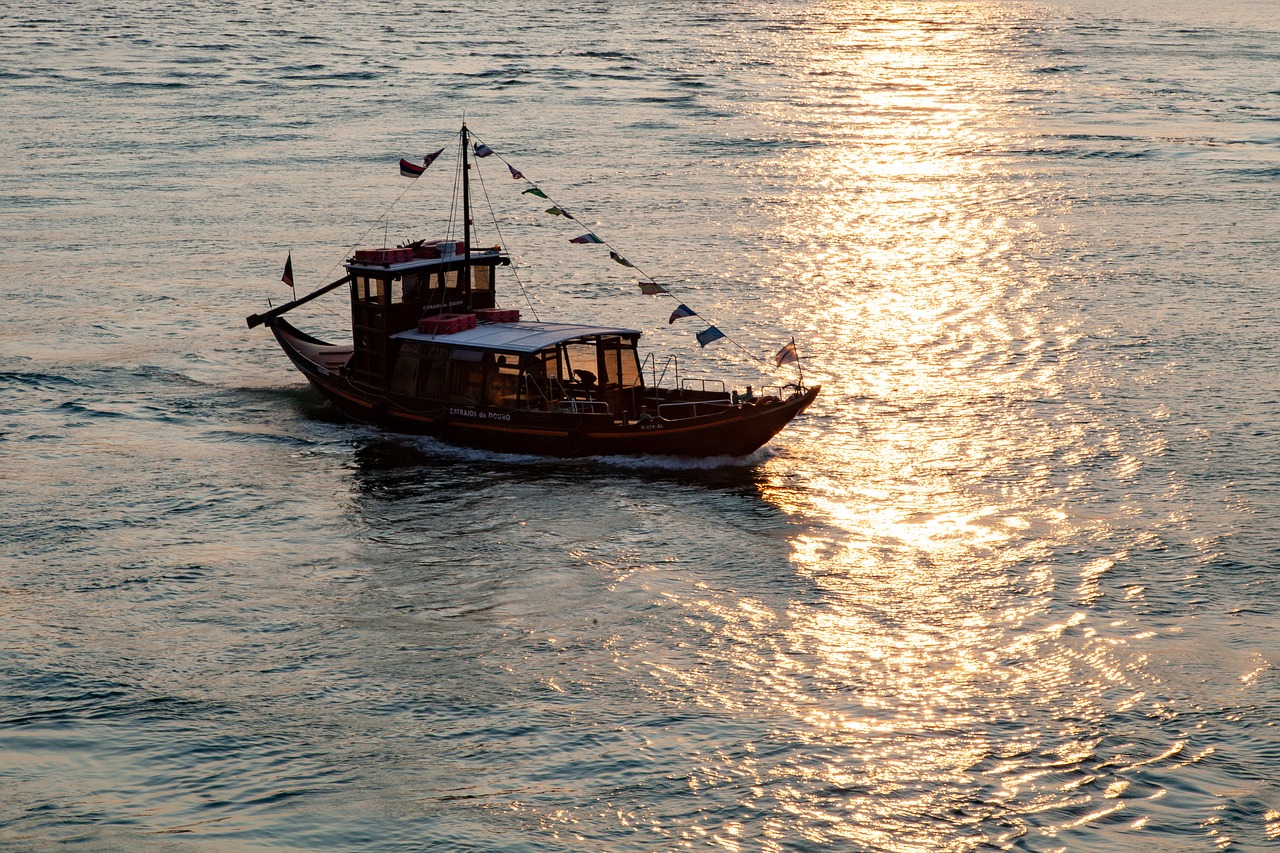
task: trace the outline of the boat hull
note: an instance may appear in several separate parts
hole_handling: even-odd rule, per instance
[[[340,369],[350,355],[350,347],[335,347],[299,331],[278,317],[269,323],[279,344],[308,382],[346,417],[399,433],[434,436],[453,444],[503,452],[563,457],[648,455],[687,457],[743,456],[760,448],[810,405],[821,388],[815,386],[784,399],[725,405],[705,416],[670,420],[654,418],[618,423],[611,415],[567,412],[479,408],[424,404],[421,400],[397,398],[350,381]]]

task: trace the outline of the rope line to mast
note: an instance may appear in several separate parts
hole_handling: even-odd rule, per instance
[[[499,224],[478,162],[476,162],[476,173],[477,179],[484,196],[490,214],[490,218],[497,234],[500,245],[505,245],[505,240],[502,235],[501,228]],[[535,320],[539,319],[538,313],[531,300],[523,281],[521,280],[517,266],[513,262],[511,269],[511,274],[518,286],[524,300]]]
[[[768,362],[749,350],[732,336],[726,333],[716,324],[696,310],[686,305],[682,300],[663,285],[659,285],[662,289],[661,293],[654,295],[665,295],[671,298],[691,312],[691,316],[696,316],[706,322],[750,359],[762,365],[768,366]],[[556,208],[564,210],[556,200],[545,194],[545,190],[533,181],[523,176],[523,172],[517,169],[500,153],[485,143],[472,131],[471,136],[487,146],[497,158],[507,165],[512,172],[520,174],[520,179],[524,181],[532,188],[543,194],[544,198]],[[625,258],[616,248],[575,216],[568,216],[571,220],[577,222],[585,228],[588,234],[595,238],[599,243],[607,247],[613,255]],[[627,260],[627,265],[650,282],[657,284],[658,279],[647,274],[643,269]]]
[[[414,187],[421,176],[414,177],[408,186],[403,190],[385,207],[383,211],[355,241],[348,246],[340,260],[334,263],[321,279],[327,280],[337,268],[345,263],[346,259],[351,257],[355,250],[379,224],[383,224],[385,232],[389,227],[389,217],[391,212],[399,203]],[[336,316],[343,316],[330,309],[327,309]],[[453,219],[451,209],[450,222],[451,228]],[[455,133],[451,135],[455,138],[459,135]]]

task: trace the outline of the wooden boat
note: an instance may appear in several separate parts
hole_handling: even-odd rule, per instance
[[[813,402],[820,389],[797,382],[784,388],[734,391],[720,381],[679,377],[663,388],[656,360],[647,360],[654,381],[647,382],[638,347],[642,332],[633,329],[522,320],[518,311],[497,307],[499,270],[511,262],[501,247],[472,247],[467,127],[460,131],[463,240],[359,251],[345,263],[346,275],[299,299],[246,319],[250,328],[266,324],[295,366],[338,411],[353,419],[397,432],[435,436],[454,444],[509,452],[557,456],[662,455],[686,457],[741,456],[759,449]],[[282,317],[287,311],[345,285],[351,294],[352,344],[335,345],[300,331]]]

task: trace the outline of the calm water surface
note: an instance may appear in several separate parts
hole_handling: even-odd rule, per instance
[[[1280,848],[1280,583],[1279,325],[1280,13],[1272,2],[933,0],[526,5],[117,3],[30,3],[0,13],[0,288],[0,850],[164,851],[503,850],[1219,851]],[[483,162],[481,195],[497,210],[525,292],[506,279],[504,302],[542,316],[632,325],[692,373],[724,373],[740,384],[792,380],[758,365],[794,333],[822,395],[808,414],[756,456],[693,464],[661,459],[554,461],[464,451],[335,421],[248,315],[289,297],[278,272],[291,251],[301,292],[330,280],[349,247],[435,236],[450,185],[446,168],[411,186],[394,164],[443,146],[465,116],[474,131],[586,223],[732,336],[700,352],[667,301],[636,296],[634,273],[566,240],[582,228],[544,214],[497,163]],[[294,313],[299,326],[339,339],[346,305],[330,298]]]

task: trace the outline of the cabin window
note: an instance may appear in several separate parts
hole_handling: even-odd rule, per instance
[[[355,298],[361,301],[370,302],[382,302],[386,291],[387,282],[382,279],[360,276],[354,280]]]
[[[600,345],[601,361],[604,371],[603,384],[614,384],[624,387],[632,387],[642,385],[640,368],[635,338],[603,337]]]
[[[412,342],[405,342],[402,346],[396,359],[389,385],[389,392],[400,394],[413,395],[417,388],[420,363],[421,348],[419,344]]]
[[[450,369],[451,373],[449,398],[452,403],[470,406],[479,406],[484,390],[484,352],[469,350],[454,350],[450,356]]]
[[[488,290],[492,289],[494,267],[488,266],[483,266],[474,266],[471,268],[472,284],[472,290]]]
[[[626,388],[644,386],[643,375],[635,340],[628,340],[620,351],[621,371],[621,385]]]
[[[447,289],[456,289],[458,286],[459,270],[455,269],[443,270],[443,275],[444,287]]]
[[[639,372],[635,369],[635,349],[628,350],[622,338],[618,337],[602,337],[600,343],[600,360],[604,373],[601,379],[602,385],[618,385],[626,387],[634,384]],[[634,368],[628,371],[628,367]]]
[[[556,349],[548,349],[533,354],[526,359],[524,374],[520,390],[528,404],[538,406],[563,396],[560,390],[561,383],[558,379],[559,369],[559,357]]]
[[[516,403],[520,370],[517,356],[497,354],[490,365],[489,380],[486,390],[486,404],[490,406],[505,407],[513,407]]]
[[[541,351],[534,356],[542,362],[543,368],[542,372],[549,377],[560,377],[560,362],[559,353],[555,348]]]
[[[425,281],[426,275],[417,273],[408,273],[403,276],[402,283],[398,278],[395,283],[403,286],[397,291],[393,289],[393,301],[400,302],[414,302],[423,300],[423,293],[427,286]]]
[[[419,393],[422,397],[433,400],[441,400],[445,399],[446,381],[446,370],[448,363],[448,352],[444,347],[429,345],[423,347],[422,355],[418,369],[419,383]]]
[[[595,344],[590,342],[576,342],[567,344],[563,348],[564,359],[561,366],[564,372],[560,377],[566,381],[579,383],[585,386],[593,386],[598,379],[599,367],[597,360],[597,348]]]
[[[450,401],[457,404],[478,407],[483,386],[483,365],[454,362],[452,366],[453,374],[450,389]]]
[[[419,394],[424,398],[432,400],[443,400],[445,396],[445,370],[446,362],[425,357],[420,363],[418,372],[419,378]]]
[[[405,300],[404,287],[404,283],[401,277],[397,276],[390,281],[391,303],[403,303]]]
[[[419,275],[415,273],[407,274],[403,277],[403,301],[411,301],[420,299],[421,283]]]

